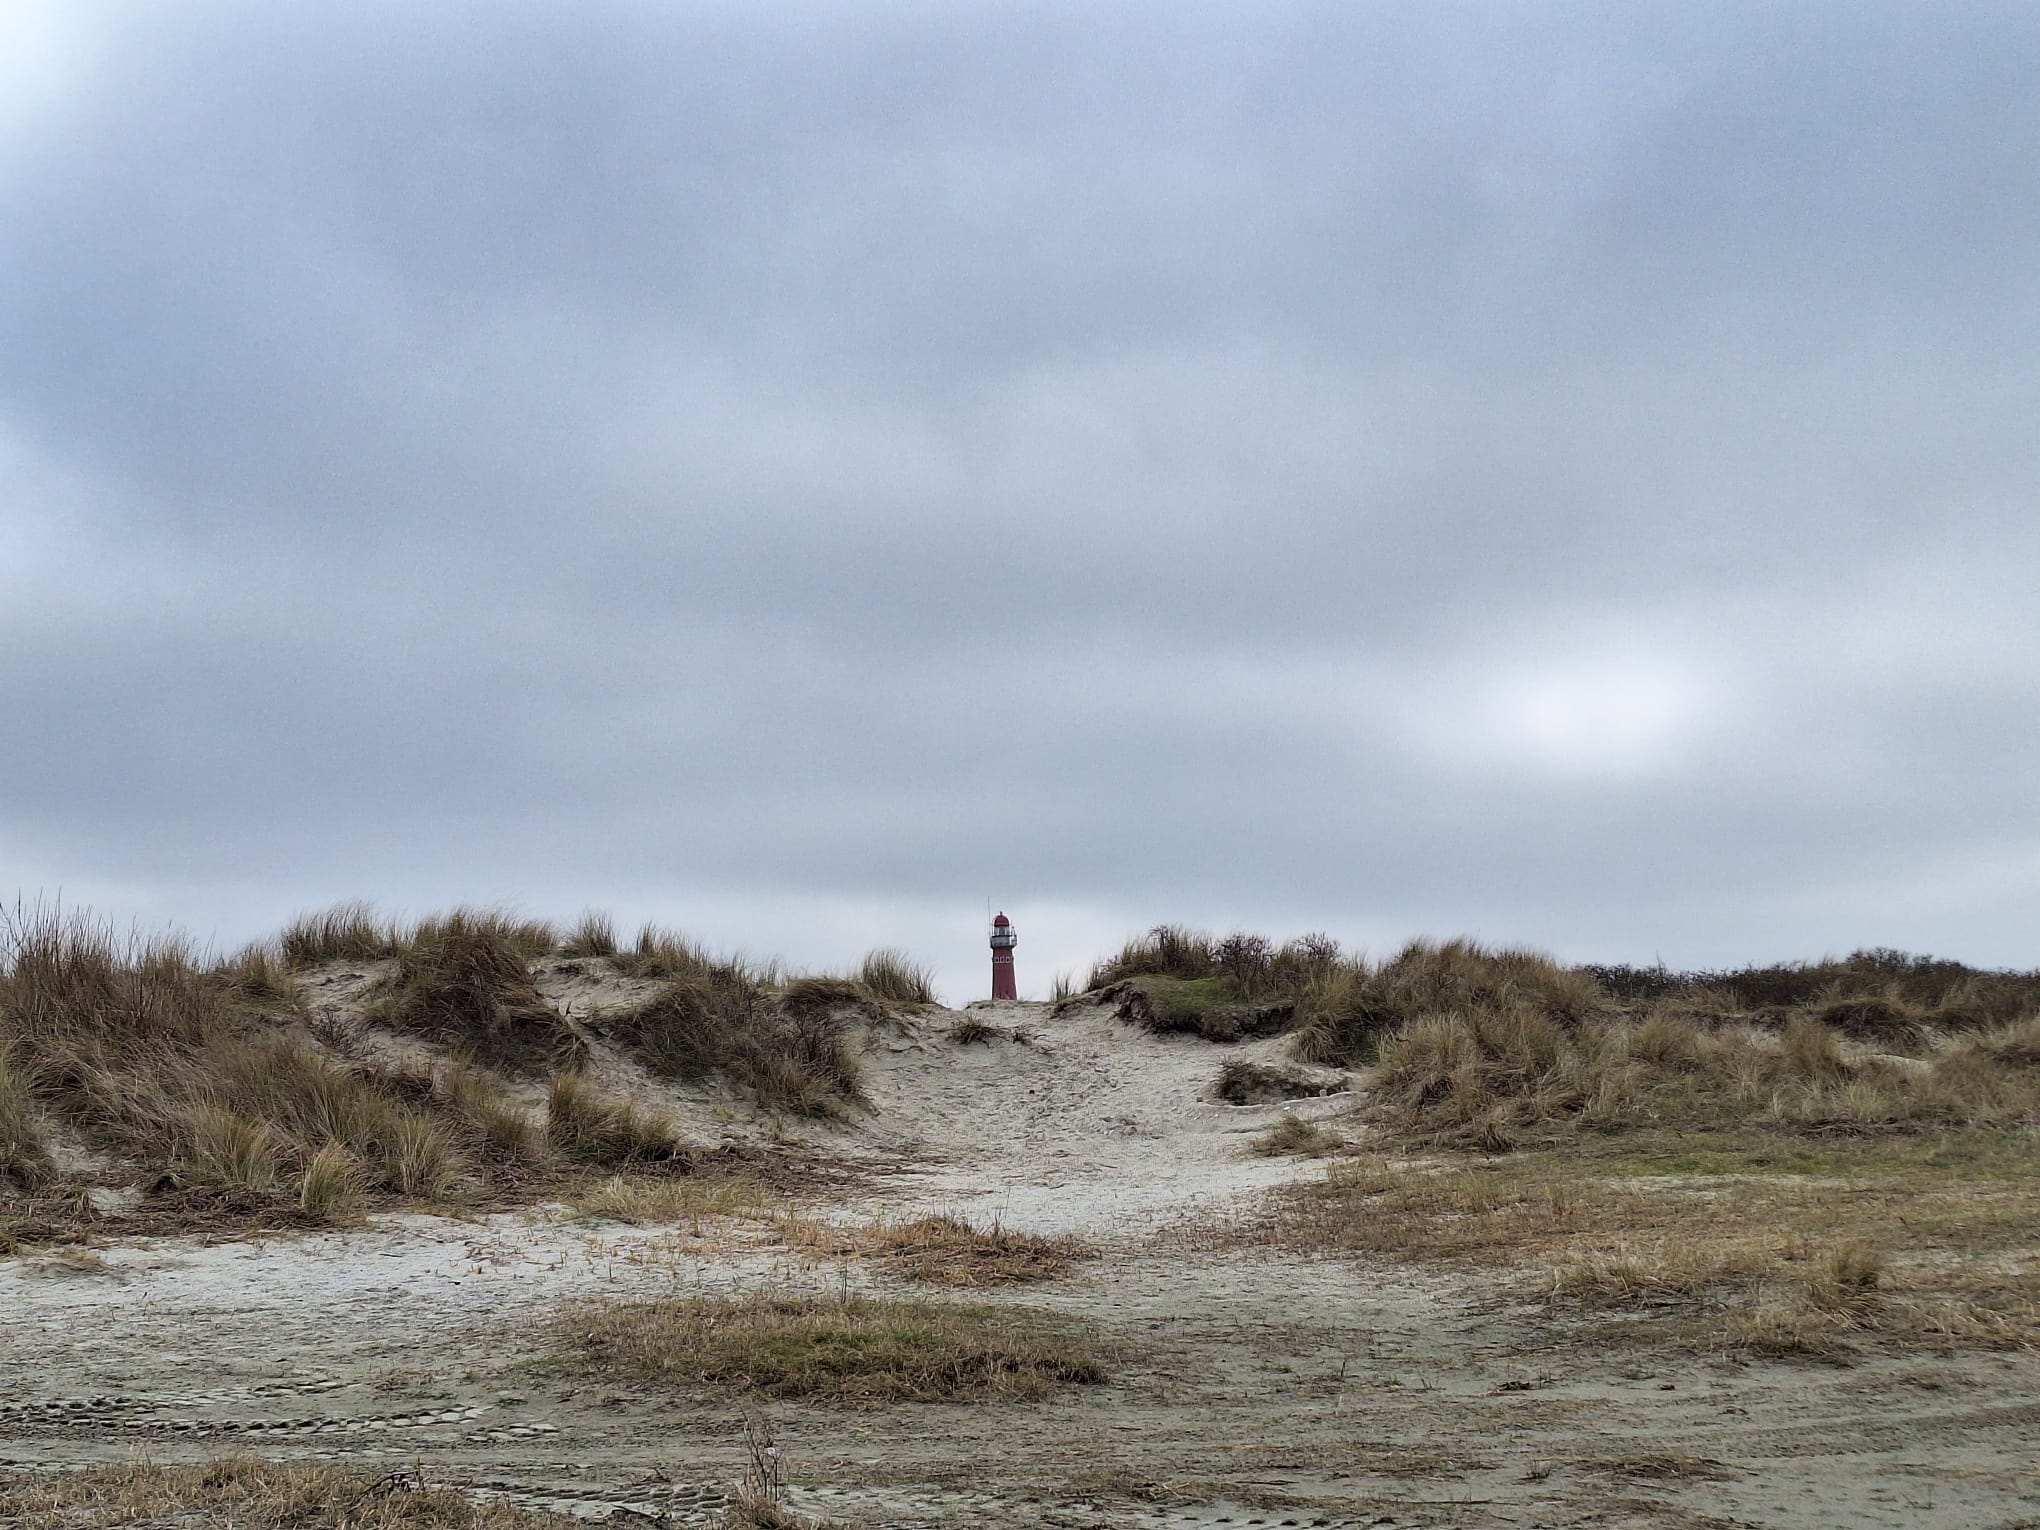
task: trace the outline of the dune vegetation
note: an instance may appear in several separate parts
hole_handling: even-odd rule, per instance
[[[1837,960],[1709,972],[1559,964],[1535,952],[1490,949],[1470,941],[1414,942],[1377,964],[1311,943],[1206,937],[1171,927],[1133,943],[1093,975],[1106,999],[1130,986],[1206,985],[1231,1001],[1291,1006],[1287,1046],[1303,1061],[1367,1070],[1351,1117],[1365,1144],[1294,1119],[1280,1120],[1254,1146],[1260,1153],[1332,1153],[1329,1171],[1278,1191],[1272,1212],[1249,1216],[1238,1237],[1351,1256],[1494,1266],[1530,1274],[1553,1301],[1650,1313],[1649,1332],[1673,1332],[1710,1348],[1831,1355],[1859,1333],[1920,1345],[2040,1345],[2040,1275],[2030,1264],[2040,1187],[2040,972],[1995,972],[1883,950]],[[1122,1017],[1154,1025],[1119,999]]]
[[[350,903],[296,920],[278,937],[224,959],[206,960],[181,938],[125,936],[88,917],[19,909],[0,926],[0,1249],[79,1237],[109,1218],[159,1225],[335,1220],[383,1204],[470,1206],[552,1192],[585,1173],[667,1176],[696,1172],[711,1156],[689,1146],[673,1121],[602,1082],[588,1066],[592,1044],[604,1041],[654,1075],[726,1085],[762,1108],[840,1119],[862,1101],[850,1016],[882,1014],[926,991],[926,975],[893,952],[874,952],[857,979],[797,978],[708,955],[679,937],[650,928],[622,947],[597,914],[568,931],[495,911],[459,909],[405,926]],[[638,997],[612,1011],[572,1016],[539,989],[542,969],[600,962],[638,986]],[[360,1023],[416,1046],[394,1052],[311,1013],[300,979],[309,972],[349,967],[365,978]]]

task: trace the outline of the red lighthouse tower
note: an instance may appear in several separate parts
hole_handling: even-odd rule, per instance
[[[1013,951],[1017,943],[1017,931],[1002,911],[993,921],[990,934],[993,984],[992,996],[994,1000],[1017,1000]]]

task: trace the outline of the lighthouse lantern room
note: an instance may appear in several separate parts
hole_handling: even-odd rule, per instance
[[[990,933],[993,984],[992,999],[997,1000],[1017,1000],[1013,951],[1017,943],[1017,931],[1006,915],[1002,912],[993,920]]]

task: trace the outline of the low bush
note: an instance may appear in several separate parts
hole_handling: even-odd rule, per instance
[[[1718,970],[1686,971],[1616,965],[1590,965],[1579,969],[1614,999],[1631,1005],[1673,998],[1701,1001],[1713,1008],[1748,1015],[1869,999],[1874,1002],[1865,1015],[1873,1029],[1890,1023],[1896,1010],[1900,1020],[1915,1018],[1944,1030],[2003,1025],[2040,1012],[2040,971],[1987,971],[1954,961],[1881,948],[1860,950],[1845,958]],[[1847,1028],[1836,1015],[1828,1023]]]
[[[1370,1108],[1374,1118],[1407,1139],[1504,1150],[1518,1141],[1583,1130],[1616,1132],[1671,1125],[1708,1127],[1754,1123],[1798,1131],[1910,1129],[1923,1124],[2011,1124],[2040,1112],[2040,1077],[2010,1062],[2031,1039],[2028,1030],[2007,1028],[1981,1033],[1917,1063],[1852,1052],[1835,1030],[1806,1015],[1793,1015],[1775,1037],[1749,1028],[1713,1028],[1674,1007],[1660,1007],[1639,1020],[1606,1020],[1567,1030],[1532,1006],[1428,1016],[1382,1045]]]
[[[1244,932],[1218,937],[1174,925],[1161,925],[1125,945],[1119,953],[1094,965],[1085,988],[1091,992],[1134,978],[1159,977],[1193,981],[1222,978],[1233,993],[1243,1000],[1295,995],[1341,961],[1338,943],[1324,934],[1307,935],[1278,946],[1265,937]]]

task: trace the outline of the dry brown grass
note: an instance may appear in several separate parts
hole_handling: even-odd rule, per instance
[[[1653,1319],[1643,1331],[1708,1348],[1811,1354],[1841,1350],[1852,1333],[1899,1345],[2011,1348],[2040,1345],[2040,1272],[2029,1267],[2040,1213],[2040,1171],[2032,1162],[2030,1134],[2012,1133],[1999,1142],[1975,1142],[1969,1160],[1934,1159],[1932,1138],[1847,1140],[1828,1145],[1810,1173],[1776,1173],[1760,1144],[1701,1136],[1682,1147],[1730,1171],[1705,1175],[1671,1172],[1679,1155],[1663,1149],[1585,1160],[1570,1152],[1523,1153],[1500,1159],[1399,1161],[1373,1156],[1335,1162],[1323,1177],[1279,1191],[1270,1216],[1231,1231],[1230,1237],[1361,1258],[1493,1269],[1573,1307],[1627,1309]],[[2006,1274],[2006,1257],[2027,1263],[2026,1274]]]
[[[256,979],[283,981],[268,957],[202,969],[178,943],[125,941],[90,921],[35,915],[8,926],[0,979],[0,1175],[15,1191],[0,1208],[0,1248],[10,1249],[126,1228],[162,1231],[198,1224],[216,1232],[344,1219],[376,1205],[478,1205],[528,1197],[546,1186],[569,1194],[588,1167],[673,1173],[687,1157],[671,1124],[603,1094],[572,1074],[548,1124],[519,1102],[505,1077],[461,1058],[399,1065],[350,1055],[345,1031],[312,1029],[250,1005]],[[47,1146],[59,1130],[127,1162],[144,1196],[112,1223],[92,1212],[85,1178],[58,1174]],[[457,958],[462,946],[498,939],[450,917],[439,923],[432,952]],[[485,1029],[501,994],[481,980],[466,988],[475,1025],[447,1022],[453,1032]],[[520,957],[498,942],[487,960],[512,963],[512,986],[529,983]]]
[[[1098,1346],[1067,1320],[1022,1310],[874,1299],[753,1295],[738,1297],[696,1296],[584,1304],[561,1313],[549,1330],[561,1365],[602,1377],[692,1391],[704,1386],[737,1393],[863,1406],[910,1402],[1035,1400],[1065,1385],[1103,1382],[1105,1364]]]
[[[2007,1124],[2040,1117],[2040,1071],[2018,1062],[2033,1039],[2031,1023],[1984,1030],[1942,1045],[1925,1061],[1902,1060],[1846,1043],[1837,1031],[1806,1014],[1792,1015],[1775,1035],[1743,1026],[1718,1027],[1669,1000],[1636,1019],[1601,1019],[1567,1027],[1529,1004],[1426,1016],[1382,1044],[1371,1098],[1374,1119],[1407,1142],[1471,1146],[1491,1151],[1589,1133],[1619,1133],[1676,1125],[1710,1129],[1757,1123],[1810,1134],[1846,1130],[1918,1131],[1973,1124]]]
[[[585,1217],[639,1225],[689,1224],[696,1227],[712,1219],[762,1215],[766,1206],[764,1190],[755,1180],[740,1174],[699,1173],[661,1177],[613,1175],[582,1186],[573,1195],[574,1208]]]
[[[1530,1014],[1559,1029],[1576,1027],[1611,1010],[1610,1001],[1590,977],[1536,952],[1485,947],[1471,940],[1413,941],[1378,968],[1355,962],[1329,967],[1306,990],[1299,1010],[1296,1046],[1302,1057],[1338,1067],[1370,1063],[1386,1038],[1438,1017]]]
[[[94,1530],[106,1526],[230,1526],[237,1530],[427,1530],[565,1530],[582,1523],[566,1517],[474,1502],[455,1493],[422,1488],[412,1473],[401,1471],[378,1475],[353,1468],[228,1458],[198,1465],[159,1466],[142,1463],[53,1471],[0,1468],[0,1522],[19,1530]]]
[[[887,947],[873,950],[863,960],[856,978],[857,984],[883,1003],[899,1005],[927,1005],[936,1002],[929,968],[915,962],[897,949]]]
[[[24,1051],[8,1036],[0,1033],[0,1188],[36,1189],[53,1179],[55,1171],[44,1136],[45,1124],[35,1100],[36,1074]]]
[[[911,1281],[957,1288],[974,1288],[1043,1282],[1062,1278],[1093,1251],[1078,1240],[1023,1233],[1004,1227],[996,1221],[982,1227],[952,1215],[933,1215],[894,1224],[882,1224],[871,1234],[878,1259],[892,1272]]]
[[[1252,1143],[1250,1151],[1261,1156],[1290,1156],[1323,1157],[1342,1151],[1348,1144],[1340,1134],[1290,1113],[1285,1112],[1274,1120]]]
[[[342,903],[320,912],[301,915],[292,920],[279,938],[280,956],[294,970],[330,961],[369,962],[397,957],[410,939],[400,927],[378,915],[370,904],[356,901]]]
[[[779,1233],[790,1244],[832,1257],[866,1259],[904,1280],[964,1289],[1045,1282],[1066,1277],[1078,1262],[1095,1256],[1095,1251],[1078,1239],[1022,1233],[995,1221],[982,1227],[958,1216],[937,1214],[896,1222],[850,1223],[790,1214],[779,1218]]]
[[[861,989],[840,980],[802,979],[778,994],[761,988],[733,966],[675,975],[650,997],[628,1007],[605,1012],[594,1019],[601,1032],[663,1076],[690,1083],[721,1077],[744,1091],[764,1108],[823,1118],[841,1118],[863,1101],[862,1071],[843,1012],[869,1003]]]
[[[531,1073],[572,1066],[582,1054],[582,1045],[563,1016],[539,992],[517,934],[494,927],[487,919],[457,911],[421,927],[421,934],[400,954],[396,969],[387,978],[374,1016],[392,1027],[462,1051],[491,1064]]]
[[[604,1093],[582,1073],[570,1072],[557,1075],[549,1088],[546,1129],[549,1145],[561,1156],[584,1163],[610,1165],[674,1160],[685,1151],[677,1126],[667,1117],[645,1110],[624,1098]]]
[[[615,958],[620,950],[610,915],[590,909],[582,915],[574,927],[564,938],[559,949],[561,955],[572,958]]]

